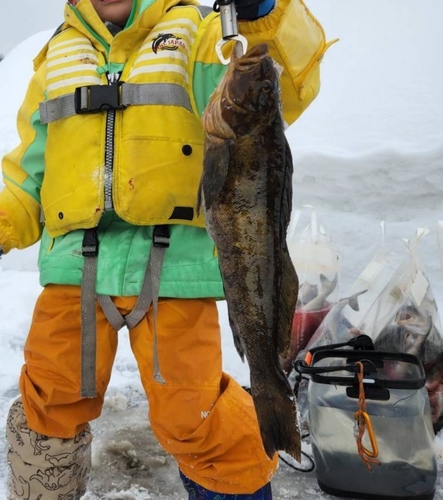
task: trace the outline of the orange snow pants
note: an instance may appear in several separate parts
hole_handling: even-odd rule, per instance
[[[149,416],[152,429],[163,448],[176,459],[182,472],[193,481],[210,490],[230,494],[244,494],[254,492],[269,482],[277,467],[277,457],[270,461],[263,449],[252,399],[231,377],[221,371],[221,343],[216,302],[211,299],[160,299],[156,324],[160,372],[167,383],[161,384],[154,379],[153,360],[153,317],[152,308],[139,324],[129,332],[131,347],[137,362],[143,386],[149,402]],[[72,438],[85,428],[86,424],[100,415],[117,348],[118,334],[108,323],[101,308],[97,303],[97,397],[84,399],[80,395],[80,367],[81,337],[80,286],[49,285],[45,287],[37,301],[30,330],[25,346],[25,360],[20,379],[20,388],[29,427],[36,432],[52,437]],[[123,316],[132,310],[137,297],[118,297],[113,299]]]

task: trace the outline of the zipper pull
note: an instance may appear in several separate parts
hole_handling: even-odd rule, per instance
[[[107,78],[109,85],[112,85],[118,82],[120,78],[121,74],[121,72],[114,72],[112,73],[107,73]]]

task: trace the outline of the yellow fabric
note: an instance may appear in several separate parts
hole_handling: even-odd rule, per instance
[[[131,106],[116,113],[114,142],[113,191],[114,210],[123,220],[137,225],[169,223],[175,207],[195,207],[197,189],[200,178],[203,153],[203,134],[199,118],[182,107],[174,106],[151,105],[147,106]],[[101,45],[88,39],[83,27],[68,10],[67,17],[75,27],[64,31],[50,42],[46,58],[46,82],[48,86],[47,98],[52,99],[72,92],[80,85],[107,85],[106,76],[96,71],[110,61],[117,64],[125,64],[120,80],[129,83],[166,83],[179,85],[188,92],[188,47],[192,46],[196,29],[201,21],[199,10],[192,7],[177,8],[166,13],[161,10],[162,2],[155,2],[132,27],[118,34],[112,42],[109,56]],[[54,237],[75,229],[96,226],[101,217],[104,206],[104,141],[106,118],[104,113],[88,115],[77,115],[48,125],[45,181],[41,193],[48,234]],[[153,57],[153,40],[160,35],[165,24],[171,32],[180,31],[180,49],[186,53],[184,57],[176,58],[167,50]],[[205,227],[202,213],[192,221],[179,221],[183,223]],[[82,54],[65,63],[65,53],[59,54],[60,46],[71,55]],[[65,165],[66,176],[60,179],[60,172],[56,165]],[[192,147],[191,155],[184,155],[183,150],[184,145]],[[80,12],[94,22],[86,6]],[[82,134],[81,140],[74,140],[80,129]],[[153,28],[161,18],[161,27]],[[84,62],[83,66],[78,64],[78,57]],[[64,148],[57,147],[62,143],[66,144]],[[186,18],[185,29],[181,26]],[[146,38],[147,29],[151,30]]]
[[[23,159],[30,148],[40,147],[40,153],[30,163],[41,172],[35,183],[43,181],[40,194],[48,235],[54,238],[76,229],[97,226],[104,210],[104,181],[106,113],[76,115],[48,124],[46,145],[35,144],[36,135],[29,118],[36,114],[39,102],[73,92],[75,88],[84,85],[107,85],[106,75],[99,69],[124,67],[121,81],[132,83],[171,83],[184,87],[193,105],[193,114],[179,106],[150,105],[129,107],[125,110],[116,112],[113,171],[113,200],[116,213],[125,221],[137,225],[176,223],[204,226],[203,213],[191,221],[171,219],[175,207],[195,208],[203,155],[203,133],[196,109],[194,92],[200,92],[193,73],[195,65],[220,66],[215,50],[216,43],[222,36],[219,16],[213,13],[203,20],[197,8],[187,5],[169,9],[177,0],[156,0],[127,28],[113,38],[100,20],[89,2],[79,2],[78,11],[100,38],[93,36],[68,4],[66,8],[64,29],[52,39],[35,60],[36,72],[19,115],[20,146],[4,158],[3,167],[6,178],[21,189],[29,174],[24,170]],[[248,38],[250,46],[264,41],[269,44],[271,55],[282,68],[282,97],[284,118],[289,125],[302,114],[319,91],[319,63],[328,46],[322,28],[300,0],[279,0],[271,13],[259,20],[239,23],[240,32]],[[0,209],[11,222],[12,233],[2,235],[6,247],[24,247],[34,243],[41,233],[37,198],[25,190],[17,193],[17,201],[0,194]],[[168,32],[179,34],[177,51],[165,50],[154,53],[153,42],[167,28]],[[204,81],[205,86],[218,83]],[[226,50],[233,50],[229,43]]]
[[[233,494],[252,493],[269,482],[277,466],[277,457],[270,461],[262,448],[255,412],[251,398],[232,378],[222,372],[220,335],[216,305],[213,300],[186,300],[160,299],[157,321],[158,349],[160,370],[167,384],[158,384],[153,377],[153,323],[152,310],[130,333],[131,346],[137,362],[142,382],[149,401],[149,415],[152,428],[161,445],[174,456],[184,474],[197,483],[210,490]],[[118,335],[108,324],[101,309],[97,306],[97,398],[87,399],[80,398],[80,287],[51,285],[45,288],[37,301],[32,324],[25,347],[25,361],[20,380],[20,388],[29,427],[34,431],[53,437],[72,438],[86,426],[87,422],[99,416],[117,347]],[[134,305],[136,297],[115,298],[116,304],[122,314],[127,314]]]
[[[275,8],[267,15],[254,21],[239,21],[239,33],[247,38],[249,47],[265,42],[269,47],[270,54],[274,60],[282,69],[280,85],[283,116],[288,125],[292,124],[308,107],[318,94],[320,87],[319,66],[325,53],[330,46],[338,40],[326,42],[325,33],[320,23],[313,15],[302,0],[277,0]],[[218,57],[213,48],[222,37],[219,17],[213,18],[209,16],[202,23],[208,27],[205,31],[200,30],[198,37],[201,43],[196,50],[198,54],[196,59],[211,63],[219,63]],[[234,41],[223,46],[223,53],[226,58],[232,53]]]
[[[41,235],[42,227],[40,223],[40,205],[32,198],[28,196],[23,196],[23,192],[15,185],[6,180],[5,181],[7,188],[0,193],[0,244],[4,253],[6,253],[13,248],[25,248],[33,244],[38,241]],[[8,209],[9,207],[14,207],[14,209]]]
[[[20,108],[17,117],[17,125],[20,138],[20,144],[3,158],[2,167],[5,187],[0,193],[0,243],[5,253],[13,248],[26,248],[39,240],[42,230],[42,226],[40,222],[41,208],[36,196],[32,196],[23,189],[32,174],[25,171],[22,164],[28,149],[36,140],[36,132],[32,125],[32,117],[42,97],[42,88],[38,76],[34,76],[28,88],[26,100]]]

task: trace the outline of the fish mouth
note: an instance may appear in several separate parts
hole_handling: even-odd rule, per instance
[[[248,72],[254,69],[260,63],[262,59],[268,56],[268,44],[260,44],[253,47],[244,55],[240,57],[236,56],[236,50],[233,51],[234,64],[235,70],[243,73]]]
[[[234,47],[232,58],[232,64],[228,71],[225,80],[225,88],[222,92],[229,106],[236,112],[245,114],[249,111],[237,104],[230,94],[227,82],[232,74],[237,73],[245,74],[251,72],[259,65],[260,65],[262,60],[269,55],[267,44],[263,43],[253,47],[245,54],[239,57],[235,48]],[[236,43],[240,45],[240,42]]]

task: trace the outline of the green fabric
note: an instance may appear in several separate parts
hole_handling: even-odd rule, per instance
[[[220,64],[211,64],[196,62],[194,66],[193,87],[193,91],[199,115],[202,115],[211,95],[214,91],[227,69],[227,66]]]
[[[123,71],[125,65],[121,63],[113,63],[111,62],[97,68],[97,73],[100,75],[107,73],[111,74],[115,74],[119,73]]]
[[[40,114],[37,110],[31,117],[31,122],[36,134],[34,142],[29,146],[22,159],[22,168],[29,176],[21,187],[40,204],[40,189],[42,182],[44,173],[41,168],[42,162],[42,153],[45,149],[47,133],[47,126],[42,124],[40,121]]]
[[[138,14],[140,14],[146,10],[150,5],[154,3],[155,0],[139,0],[139,10]]]
[[[171,225],[171,243],[166,253],[161,276],[160,297],[189,298],[199,298],[206,297],[223,298],[223,290],[214,244],[204,229],[179,225]],[[112,212],[108,212],[103,217],[99,227],[99,250],[97,280],[97,293],[117,296],[130,296],[139,294],[150,250],[153,227],[146,226],[133,226],[123,221]],[[39,254],[40,284],[62,284],[81,285],[83,260],[81,253],[82,241],[84,232],[80,229],[51,240],[44,230]]]
[[[22,168],[28,175],[25,181],[20,185],[13,179],[3,172],[4,179],[7,180],[17,186],[28,194],[38,203],[40,203],[40,190],[44,173],[42,169],[40,168],[42,164],[42,153],[45,149],[47,130],[47,126],[40,123],[40,111],[36,111],[31,117],[31,123],[36,133],[36,137],[32,144],[29,146],[22,158]]]

